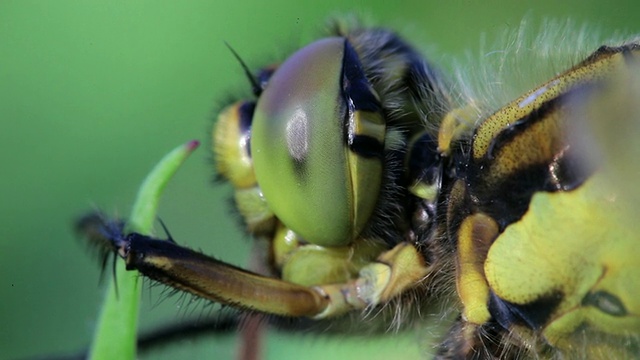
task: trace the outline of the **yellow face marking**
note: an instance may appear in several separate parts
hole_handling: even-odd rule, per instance
[[[637,232],[637,219],[629,219],[629,205],[612,190],[602,174],[597,173],[580,187],[572,191],[534,194],[527,213],[521,220],[508,226],[490,248],[484,268],[487,281],[492,290],[502,299],[515,304],[524,305],[553,294],[560,296],[560,301],[543,328],[544,336],[552,343],[564,339],[575,331],[586,327],[602,334],[612,335],[637,334],[640,330],[640,258],[638,251],[640,236]]]

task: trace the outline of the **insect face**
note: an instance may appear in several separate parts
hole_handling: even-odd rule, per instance
[[[249,233],[267,244],[270,276],[252,273],[194,252],[141,235],[113,236],[110,246],[118,250],[130,268],[195,295],[243,309],[296,318],[331,319],[351,312],[385,309],[394,301],[412,299],[417,308],[443,302],[460,314],[437,350],[440,359],[528,358],[601,358],[611,354],[629,358],[638,355],[640,327],[640,258],[633,255],[639,241],[629,216],[638,208],[622,200],[605,173],[609,166],[591,155],[583,140],[589,126],[578,116],[588,95],[603,100],[610,91],[605,88],[624,86],[615,80],[617,72],[638,70],[639,46],[633,42],[617,47],[602,47],[582,62],[479,120],[473,104],[455,104],[449,82],[409,45],[389,30],[338,26],[330,36],[302,48],[276,69],[265,69],[254,83],[257,97],[232,104],[221,113],[213,133],[217,172],[235,186],[234,200]],[[600,109],[612,108],[611,101],[602,101]]]

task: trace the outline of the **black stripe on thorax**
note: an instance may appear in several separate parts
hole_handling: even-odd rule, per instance
[[[488,181],[491,175],[492,165],[502,149],[519,136],[525,136],[526,132],[535,124],[545,119],[577,96],[597,85],[597,83],[587,83],[575,87],[544,103],[497,134],[490,144],[487,152],[484,157],[477,161],[470,160],[467,175],[467,185],[470,193],[479,209],[491,216],[499,223],[501,231],[509,224],[521,218],[528,209],[531,198],[536,191],[567,191],[578,187],[596,170],[591,166],[586,166],[579,148],[569,143],[569,139],[565,140],[567,146],[565,150],[558,149],[552,157],[524,166],[496,181]]]

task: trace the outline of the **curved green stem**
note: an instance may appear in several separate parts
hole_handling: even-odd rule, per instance
[[[116,278],[111,280],[96,329],[90,351],[90,359],[97,360],[108,360],[113,359],[132,360],[136,358],[137,323],[139,306],[140,290],[139,275],[135,272],[126,272],[124,261],[117,261]],[[160,197],[165,186],[183,162],[199,144],[198,141],[191,141],[173,150],[162,159],[147,176],[140,188],[129,219],[127,231],[133,231],[143,234],[149,234],[155,220]],[[116,285],[118,290],[116,295]]]

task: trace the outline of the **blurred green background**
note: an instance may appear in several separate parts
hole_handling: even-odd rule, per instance
[[[314,36],[330,16],[347,12],[367,15],[379,24],[399,29],[404,35],[439,55],[462,56],[466,50],[477,51],[483,34],[490,38],[507,28],[516,28],[524,15],[536,20],[548,16],[591,23],[603,33],[640,33],[638,1],[537,1],[533,2],[455,1],[326,1],[315,4],[285,1],[104,1],[0,1],[0,152],[2,168],[0,187],[0,359],[13,359],[45,354],[69,353],[84,347],[89,343],[104,291],[98,284],[99,266],[72,233],[72,219],[94,207],[127,216],[138,185],[153,164],[168,150],[192,138],[204,143],[169,185],[159,213],[177,241],[237,265],[245,265],[249,242],[226,207],[230,189],[227,185],[212,186],[209,132],[216,107],[231,97],[250,94],[241,69],[224,44],[225,40],[254,68],[279,59]],[[391,355],[373,345],[376,341],[350,343],[288,334],[271,335],[266,350],[271,358],[298,358],[303,350],[306,358],[358,358],[364,349],[368,358],[387,358]],[[177,296],[155,304],[164,298],[157,290],[150,295],[143,293],[142,329],[206,314],[200,305],[189,306]],[[228,336],[216,341],[183,342],[150,355],[171,358],[233,358],[235,338]],[[413,342],[417,339],[407,339],[391,347],[391,354]]]

